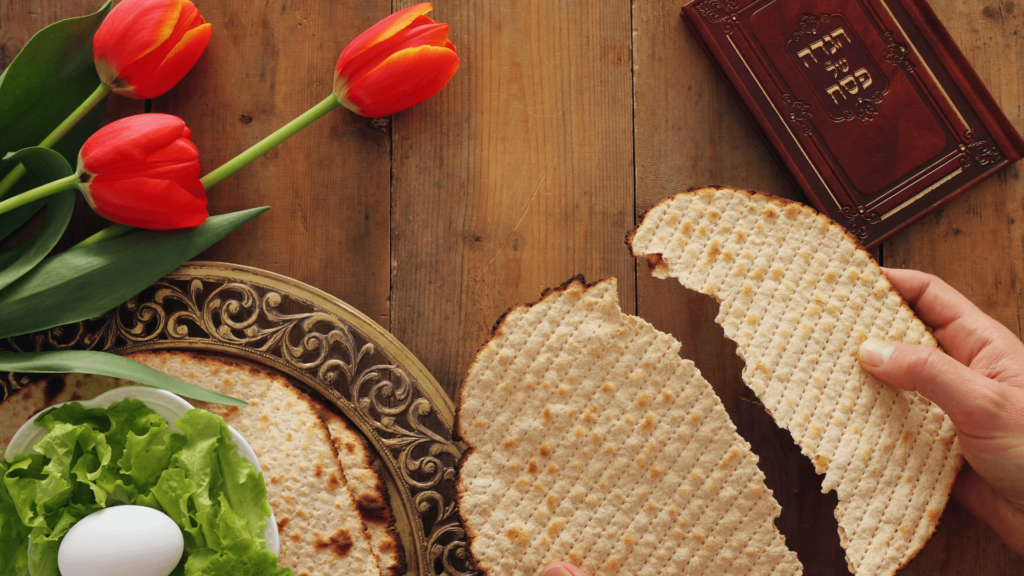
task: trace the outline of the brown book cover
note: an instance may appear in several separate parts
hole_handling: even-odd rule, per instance
[[[871,248],[980,181],[1024,155],[1024,143],[925,0],[695,0],[683,7],[683,16],[722,71],[746,109],[810,201]]]

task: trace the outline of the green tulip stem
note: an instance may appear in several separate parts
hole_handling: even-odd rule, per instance
[[[80,180],[77,174],[72,175],[56,180],[0,202],[0,215],[35,201],[60,192],[78,187]]]
[[[101,82],[91,95],[84,101],[37,146],[51,148],[77,124],[80,120],[97,106],[111,91],[110,87],[106,84]],[[0,198],[4,197],[7,193],[26,173],[26,167],[20,163],[0,181]]]
[[[50,148],[54,145],[65,135],[86,115],[90,112],[109,94],[111,90],[110,86],[105,83],[101,82],[91,95],[84,101],[56,128],[38,145],[41,147]]]
[[[240,154],[201,178],[200,181],[207,190],[263,155],[332,110],[341,105],[333,93],[327,98],[270,135]]]
[[[200,181],[206,191],[255,160],[331,111],[341,105],[334,93],[301,115],[226,163],[201,178]],[[113,225],[89,237],[77,244],[73,248],[85,246],[124,235],[135,228],[122,225]]]

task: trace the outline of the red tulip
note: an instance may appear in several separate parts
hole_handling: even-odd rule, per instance
[[[104,218],[129,226],[160,230],[197,226],[207,218],[205,189],[199,180],[200,167],[197,148],[191,141],[191,132],[180,117],[162,114],[142,114],[118,120],[100,129],[85,142],[78,159],[79,186],[90,206]]]
[[[424,15],[434,7],[429,3],[423,3],[392,14],[357,37],[343,51],[336,66],[334,92],[340,103],[358,114],[368,117],[380,117],[389,115],[424,101],[439,91],[455,73],[459,65],[455,47],[448,39],[448,25],[437,23]]]
[[[121,95],[142,99],[158,97],[166,92],[182,79],[196,62],[208,44],[211,34],[211,25],[206,23],[192,2],[185,0],[124,0],[111,11],[94,36],[93,45],[94,60],[101,80]]]

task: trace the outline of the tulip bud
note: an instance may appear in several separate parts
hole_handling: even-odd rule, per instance
[[[206,23],[192,2],[185,0],[124,0],[111,11],[94,36],[93,45],[94,61],[101,80],[116,93],[133,98],[144,99],[157,97],[165,93],[184,77],[200,57],[208,43],[211,35],[211,25]]]
[[[142,114],[118,120],[100,129],[84,143],[78,159],[79,187],[91,207],[103,217],[118,223],[135,227],[161,230],[197,226],[207,218],[205,189],[199,180],[200,167],[197,148],[191,141],[191,132],[180,117],[162,114]]]
[[[438,23],[423,15],[432,10],[431,3],[423,3],[398,12],[382,20],[352,41],[341,54],[335,70],[334,94],[342,105],[363,116],[378,118],[406,109],[427,99],[439,91],[455,73],[459,65],[455,47],[448,39],[448,25]]]

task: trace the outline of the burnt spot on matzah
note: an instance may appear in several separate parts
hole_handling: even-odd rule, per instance
[[[356,504],[362,516],[365,521],[373,521],[381,523],[390,523],[392,519],[390,509],[386,501],[378,495],[370,494],[361,494],[356,497]]]
[[[46,399],[49,402],[61,394],[65,389],[66,385],[64,379],[59,376],[53,376],[46,380],[46,384],[43,392]]]
[[[314,546],[317,549],[328,549],[334,554],[338,556],[346,556],[351,550],[354,544],[354,540],[348,530],[341,528],[326,538],[319,532],[314,533],[315,537]]]

